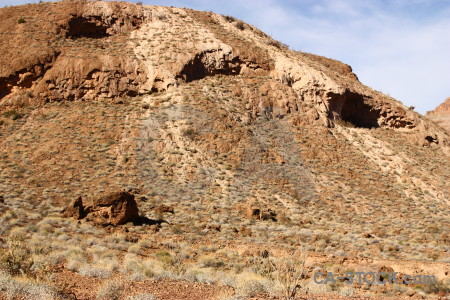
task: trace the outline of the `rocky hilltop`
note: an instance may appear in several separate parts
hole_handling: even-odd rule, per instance
[[[8,237],[25,237],[30,242],[45,241],[52,250],[45,260],[56,275],[56,282],[75,281],[68,289],[80,299],[89,299],[99,283],[85,278],[110,278],[119,272],[141,278],[128,285],[142,291],[139,281],[149,277],[176,281],[165,284],[179,290],[180,299],[212,297],[217,294],[269,294],[274,277],[255,267],[254,258],[268,250],[264,257],[282,257],[301,247],[308,252],[306,281],[315,268],[334,264],[338,270],[365,268],[369,270],[388,267],[404,274],[434,274],[442,281],[448,274],[448,262],[450,186],[449,133],[442,128],[398,101],[364,85],[345,63],[311,54],[293,51],[256,28],[232,17],[173,7],[146,6],[123,2],[62,1],[57,3],[47,2],[0,9],[0,200],[2,245],[6,249]],[[398,296],[418,292],[411,286],[399,292],[388,286],[372,286],[354,293],[393,293]],[[252,282],[229,278],[232,271],[239,275],[244,267],[252,266]],[[228,288],[178,284],[177,279],[211,283],[221,282]],[[123,195],[129,192],[122,202],[105,198],[112,206],[98,205],[99,195]],[[85,199],[91,216],[110,220],[99,224],[83,217]],[[154,281],[148,284],[161,299],[174,299],[172,295],[165,295]],[[323,293],[333,292],[305,282],[304,291]],[[134,224],[121,225],[139,212]],[[62,215],[60,209],[72,202]],[[128,202],[134,204],[129,214]],[[257,290],[247,289],[246,282]]]
[[[427,112],[426,116],[449,131],[450,133],[450,97],[449,96],[443,103],[438,106],[435,110]]]

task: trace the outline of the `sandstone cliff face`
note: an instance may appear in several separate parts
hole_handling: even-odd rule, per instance
[[[428,115],[441,114],[450,114],[450,97],[448,98],[434,110],[430,112],[427,112]]]
[[[443,103],[438,106],[435,110],[427,112],[426,116],[450,132],[450,97],[443,102]]]
[[[131,3],[65,1],[0,9],[1,57],[0,56],[1,168],[0,192],[6,204],[37,207],[63,204],[80,196],[89,198],[104,192],[138,187],[149,200],[138,205],[142,214],[151,218],[151,208],[161,204],[176,208],[168,223],[178,225],[188,234],[205,233],[207,239],[211,228],[221,228],[221,238],[234,239],[244,224],[251,230],[253,239],[268,239],[259,223],[244,222],[243,206],[271,214],[269,219],[258,218],[257,222],[271,220],[277,231],[286,231],[283,226],[297,226],[290,232],[292,240],[307,239],[317,247],[321,246],[313,237],[337,232],[349,251],[358,251],[350,236],[360,236],[362,231],[375,231],[374,235],[389,236],[387,243],[417,234],[417,227],[427,228],[433,224],[448,226],[448,209],[450,193],[449,138],[445,130],[392,98],[371,89],[359,82],[349,66],[334,60],[290,50],[255,28],[228,17],[186,9],[136,5]],[[443,233],[438,230],[419,237],[414,241],[444,240]],[[416,244],[405,246],[403,253],[414,256]],[[388,221],[397,219],[414,221],[414,227]],[[300,238],[300,226],[313,230]],[[434,245],[420,244],[431,252]]]
[[[436,143],[446,144],[448,137],[438,128],[426,124],[419,115],[393,99],[367,88],[359,82],[349,66],[323,57],[290,51],[250,25],[236,26],[236,20],[212,14],[174,8],[152,7],[112,2],[67,2],[35,5],[22,24],[17,23],[25,7],[2,9],[2,38],[7,41],[3,48],[5,64],[0,67],[0,100],[3,107],[31,103],[43,103],[51,101],[74,100],[94,101],[100,99],[116,100],[121,97],[132,97],[166,91],[181,84],[217,74],[249,76],[267,76],[269,82],[280,83],[292,89],[296,96],[288,105],[308,110],[310,115],[330,127],[337,121],[349,122],[360,128],[373,128],[382,127],[416,132],[416,141],[421,144]],[[280,107],[286,107],[286,103],[261,99],[256,105],[260,111],[271,111]],[[36,16],[47,11],[48,20],[39,20]]]

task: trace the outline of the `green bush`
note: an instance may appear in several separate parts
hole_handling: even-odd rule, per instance
[[[17,22],[18,24],[22,24],[26,22],[24,18],[19,18]]]

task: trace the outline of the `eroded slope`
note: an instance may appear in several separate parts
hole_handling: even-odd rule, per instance
[[[137,191],[141,214],[158,223],[132,227],[124,243],[140,255],[152,254],[155,249],[177,249],[177,244],[191,247],[187,260],[194,261],[203,253],[214,252],[228,263],[227,270],[240,268],[234,260],[267,249],[280,254],[304,245],[312,256],[323,256],[309,265],[332,257],[344,261],[349,257],[365,262],[375,257],[380,260],[419,259],[413,271],[433,270],[440,279],[449,271],[440,264],[448,258],[450,177],[448,134],[441,128],[397,101],[361,84],[349,66],[337,61],[309,54],[292,51],[255,28],[233,18],[185,9],[135,5],[130,3],[65,1],[0,9],[2,49],[0,80],[0,144],[1,166],[0,196],[4,196],[2,236],[13,227],[36,223],[50,242],[80,243],[83,251],[93,251],[91,242],[81,243],[83,236],[93,233],[104,238],[106,231],[95,232],[85,221],[80,225],[57,217],[61,207],[78,196],[89,199],[107,190],[129,189]],[[101,249],[128,251],[114,242],[117,236],[102,239]],[[70,236],[59,238],[60,232],[55,229],[60,226],[69,228]],[[136,245],[139,240],[151,240],[153,247]],[[395,266],[401,273],[411,269],[399,263]],[[12,211],[21,216],[20,221],[11,217]]]

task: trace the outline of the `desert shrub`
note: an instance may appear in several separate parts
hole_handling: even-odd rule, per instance
[[[239,22],[238,20],[235,24],[235,27],[239,29],[240,30],[244,30],[245,28],[244,22],[239,20]]]
[[[110,278],[112,275],[112,271],[105,268],[96,267],[91,265],[87,265],[79,268],[78,273],[83,276],[89,277],[104,278]]]
[[[7,299],[31,299],[35,300],[46,299],[57,299],[57,292],[50,286],[46,284],[41,284],[34,282],[30,281],[16,280],[10,275],[4,272],[0,271],[0,290],[6,295]]]
[[[243,295],[253,296],[260,293],[266,292],[270,290],[273,282],[255,273],[245,272],[238,275],[236,287],[236,291]]]
[[[8,249],[4,249],[0,250],[0,268],[12,275],[25,275],[29,276],[33,274],[31,274],[31,269],[33,265],[33,259],[31,250],[27,242],[27,238],[26,234],[23,230],[19,229],[13,229],[10,234],[7,240]]]
[[[133,245],[131,245],[128,249],[129,254],[130,253],[137,254],[143,254],[143,250],[140,245],[136,244]]]
[[[22,118],[22,115],[15,110],[11,110],[3,112],[3,116],[7,118],[9,118],[13,120],[16,120]]]
[[[223,261],[221,260],[215,259],[214,257],[208,256],[204,256],[199,259],[199,262],[202,267],[215,268],[219,268],[224,266],[225,265]]]
[[[164,264],[167,265],[172,265],[175,263],[175,259],[174,258],[169,252],[165,251],[159,251],[155,253],[155,257]]]
[[[245,300],[246,298],[245,296],[239,295],[232,295],[232,296],[222,299],[225,300]]]
[[[26,22],[24,18],[19,18],[17,22],[18,24],[22,24]]]
[[[216,274],[210,270],[206,269],[202,269],[194,266],[187,269],[186,271],[183,275],[183,279],[189,281],[193,282],[197,282],[207,284],[213,284],[217,282]]]
[[[352,123],[348,121],[339,119],[335,120],[334,119],[334,123],[341,126],[351,128],[356,128],[356,126]]]
[[[422,287],[423,291],[428,294],[433,294],[431,293],[437,294],[441,294],[445,295],[450,293],[450,286],[446,284],[442,281],[438,281],[434,284],[427,284]]]
[[[295,252],[292,256],[285,258],[280,258],[276,259],[269,256],[262,258],[254,258],[254,263],[257,273],[267,278],[273,279],[277,282],[283,293],[283,298],[287,300],[295,299],[296,295],[301,288],[300,282],[303,278],[305,274],[306,250],[303,248]]]
[[[160,261],[150,259],[145,261],[143,261],[133,254],[126,254],[123,263],[125,272],[132,272],[132,277],[139,278],[143,276],[146,278],[152,278],[166,269]]]
[[[162,21],[167,19],[167,15],[165,13],[161,12],[160,12],[156,14],[156,18],[160,20],[162,20]]]
[[[198,134],[198,133],[195,129],[190,128],[182,130],[182,136],[187,138],[191,140],[194,140],[195,138]]]
[[[279,49],[285,48],[289,48],[289,46],[288,45],[283,43],[279,41],[273,40],[269,40],[267,43],[268,45],[273,46]]]
[[[118,280],[106,280],[100,287],[97,292],[97,299],[102,299],[113,300],[120,299],[122,295],[123,287],[123,283]]]
[[[237,20],[235,19],[237,18],[235,18],[231,16],[225,15],[223,17],[227,22],[231,23]]]

